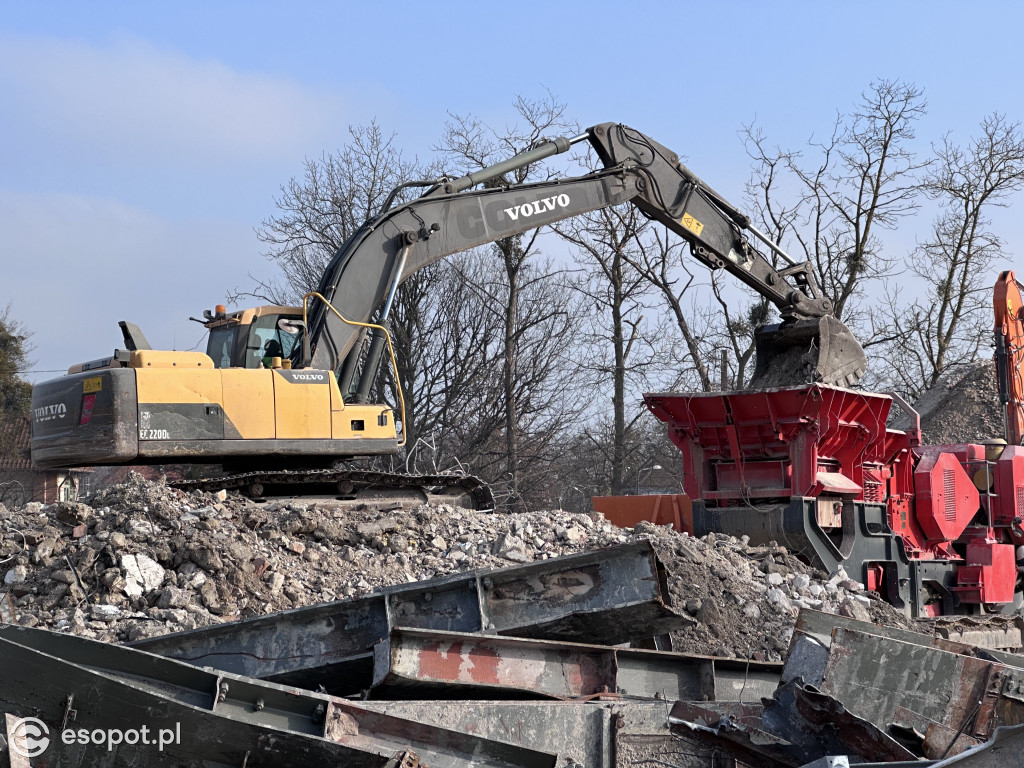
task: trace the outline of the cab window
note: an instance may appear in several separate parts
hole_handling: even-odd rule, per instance
[[[207,354],[212,360],[215,368],[227,368],[232,367],[237,340],[238,325],[232,325],[211,329],[207,347]]]
[[[301,316],[281,315],[264,315],[255,319],[250,327],[249,336],[246,346],[244,368],[262,368],[264,358],[278,356],[284,359],[291,359],[301,346],[301,334],[296,327],[278,321],[301,321]]]

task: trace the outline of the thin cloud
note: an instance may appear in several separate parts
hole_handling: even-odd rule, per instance
[[[12,315],[32,331],[36,369],[63,369],[75,363],[107,355],[121,343],[116,321],[127,319],[138,323],[157,348],[190,348],[203,334],[203,329],[187,318],[223,301],[225,294],[246,281],[246,273],[266,271],[266,262],[257,255],[257,243],[250,227],[237,222],[211,218],[172,221],[112,199],[64,194],[26,194],[0,189],[0,230],[5,234],[0,249],[3,278],[0,288],[0,307],[12,302]]]
[[[0,91],[8,115],[20,115],[18,122],[31,121],[30,129],[104,162],[153,164],[170,162],[208,168],[210,163],[230,163],[262,157],[264,161],[300,155],[335,138],[344,124],[341,114],[342,94],[319,92],[284,78],[236,70],[216,60],[197,60],[135,38],[121,40],[105,48],[68,40],[21,38],[0,33]]]

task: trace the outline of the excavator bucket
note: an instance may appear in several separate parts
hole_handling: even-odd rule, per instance
[[[861,379],[866,369],[866,355],[853,333],[840,321],[832,315],[761,327],[756,336],[756,366],[749,389],[766,389],[816,383],[845,387],[853,386]]]

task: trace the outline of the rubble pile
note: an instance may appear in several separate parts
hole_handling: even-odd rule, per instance
[[[19,624],[63,631],[111,642],[125,642],[294,608],[364,595],[384,586],[420,581],[463,571],[505,567],[649,538],[666,567],[673,604],[697,620],[694,626],[672,634],[675,650],[761,660],[781,660],[790,640],[794,618],[801,607],[905,626],[904,617],[841,572],[831,576],[807,566],[780,546],[754,547],[747,540],[718,535],[698,539],[644,522],[631,531],[615,527],[596,512],[589,515],[555,511],[495,515],[439,505],[406,510],[387,508],[344,509],[328,500],[257,503],[242,497],[183,492],[132,474],[126,482],[108,487],[84,503],[30,504],[19,510],[0,510],[0,594],[8,593],[5,607]]]
[[[725,758],[744,766],[812,768],[838,754],[849,763],[892,762],[1001,750],[1012,740],[1023,743],[1024,661],[998,648],[1019,647],[1024,624],[1018,616],[997,624],[977,616],[910,627],[905,618],[842,571],[829,575],[807,565],[781,545],[715,534],[697,538],[646,522],[621,530],[598,513],[546,512],[490,514],[444,506],[346,505],[332,499],[258,502],[229,495],[179,491],[134,475],[84,501],[0,509],[0,711],[0,766],[14,765],[29,743],[20,723],[27,713],[52,730],[69,719],[90,735],[163,713],[187,740],[168,755],[148,742],[125,740],[117,755],[141,765],[244,764],[255,753],[279,765],[336,764],[564,768],[608,764],[609,745],[621,766],[646,762],[697,768]],[[68,739],[66,730],[53,747],[59,764],[105,765],[109,754],[100,743]],[[671,630],[673,653],[640,649],[656,644]]]
[[[1003,436],[1004,411],[999,399],[995,368],[991,360],[985,360],[946,376],[923,394],[912,406],[920,413],[924,445],[946,445],[962,443],[979,443]],[[893,428],[908,430],[912,425],[909,416],[901,414],[893,420]]]

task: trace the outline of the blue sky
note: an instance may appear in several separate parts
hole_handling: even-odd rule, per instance
[[[347,126],[377,119],[409,154],[427,155],[449,113],[470,113],[499,126],[513,119],[514,95],[537,97],[547,89],[568,104],[569,116],[585,125],[612,120],[630,124],[680,153],[693,170],[727,197],[738,202],[750,167],[737,131],[756,120],[774,142],[790,147],[828,129],[836,110],[847,110],[875,77],[899,78],[924,88],[930,109],[918,127],[921,151],[947,131],[965,142],[981,118],[994,110],[1024,120],[1024,56],[1019,38],[1024,12],[1018,3],[886,2],[833,3],[759,2],[676,3],[520,2],[247,3],[3,3],[0,20],[0,301],[34,332],[36,368],[43,372],[107,354],[119,344],[118,319],[136,321],[156,346],[186,348],[198,342],[203,330],[186,319],[223,300],[227,290],[251,286],[247,274],[273,275],[253,231],[272,211],[278,187],[300,171],[303,160],[336,149],[347,139]],[[1022,252],[1019,206],[998,214],[997,229],[1015,258]]]

